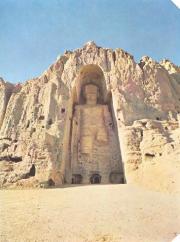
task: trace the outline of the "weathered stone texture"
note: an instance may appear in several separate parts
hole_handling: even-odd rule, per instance
[[[70,160],[71,129],[74,112],[74,107],[79,101],[81,97],[81,88],[88,82],[99,86],[105,103],[111,107],[111,113],[118,140],[122,163],[124,167],[124,175],[126,182],[146,183],[146,176],[148,169],[156,174],[157,166],[152,164],[163,164],[162,160],[168,159],[166,163],[170,162],[171,166],[180,169],[180,130],[178,113],[180,113],[180,68],[167,60],[157,63],[149,57],[143,57],[139,64],[135,62],[132,56],[121,49],[112,50],[99,47],[93,42],[88,42],[83,48],[72,51],[67,51],[61,56],[40,77],[15,86],[0,79],[0,186],[18,185],[25,186],[34,186],[59,185],[65,182],[67,165]],[[176,156],[176,161],[169,159],[171,154]],[[161,179],[169,181],[168,173]],[[153,178],[152,174],[149,184]]]

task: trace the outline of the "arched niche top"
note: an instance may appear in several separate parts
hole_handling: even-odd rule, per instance
[[[80,104],[84,102],[82,93],[84,88],[87,84],[92,84],[97,86],[99,90],[99,101],[100,103],[104,103],[107,102],[107,90],[106,83],[102,69],[97,65],[93,64],[89,64],[80,68],[80,69],[75,81],[75,86],[73,89],[74,102]]]

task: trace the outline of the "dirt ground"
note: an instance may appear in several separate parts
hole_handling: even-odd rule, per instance
[[[36,242],[44,241],[53,242],[108,242],[170,242],[176,235],[180,233],[180,196],[177,194],[163,193],[150,191],[137,187],[129,185],[91,185],[87,186],[68,187],[53,189],[29,190],[0,190],[0,241],[3,242],[27,242],[31,241]]]

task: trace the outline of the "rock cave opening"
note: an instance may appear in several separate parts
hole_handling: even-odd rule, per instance
[[[90,183],[93,184],[100,184],[101,182],[101,176],[98,174],[93,174],[90,178]]]
[[[22,157],[20,156],[15,156],[7,155],[9,156],[4,156],[0,157],[0,161],[4,161],[3,160],[10,162],[17,163],[22,161]]]
[[[48,181],[48,186],[51,187],[55,186],[55,184],[54,180],[50,178]]]
[[[35,176],[36,170],[34,163],[30,169],[29,174],[29,176]]]
[[[82,182],[82,180],[83,178],[81,174],[73,174],[72,177],[72,184],[81,184]]]
[[[33,163],[29,171],[29,173],[28,171],[25,175],[24,173],[22,179],[27,179],[31,177],[34,177],[36,173],[36,169],[34,164]]]
[[[149,158],[154,158],[155,156],[155,154],[149,153],[145,153],[145,156]]]

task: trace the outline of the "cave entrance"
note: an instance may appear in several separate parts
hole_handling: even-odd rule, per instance
[[[90,179],[90,183],[93,184],[100,184],[101,182],[101,176],[98,174],[93,174]]]
[[[79,174],[73,174],[72,177],[72,184],[81,184],[82,182],[82,176]]]

